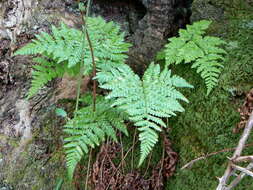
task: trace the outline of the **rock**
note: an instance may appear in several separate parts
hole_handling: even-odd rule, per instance
[[[121,24],[124,31],[126,31],[127,39],[133,44],[133,48],[130,50],[128,63],[132,66],[134,70],[140,73],[144,69],[145,65],[149,64],[153,59],[155,55],[163,46],[166,42],[167,38],[173,35],[177,32],[178,28],[184,26],[187,21],[188,21],[187,16],[189,15],[177,11],[180,9],[187,10],[189,5],[189,1],[177,0],[179,1],[167,0],[151,0],[123,1],[119,1],[121,2],[110,0],[109,2],[104,0],[94,1],[95,4],[93,9],[93,13],[101,14],[105,18],[108,20],[113,20]]]
[[[215,0],[208,1],[206,0],[194,0],[192,4],[192,9],[191,22],[197,21],[205,19],[209,20],[213,20],[217,21],[222,20],[224,16],[224,12],[223,8],[222,8],[218,5],[217,4]]]
[[[52,139],[52,135],[56,132],[45,127],[45,121],[52,119],[52,111],[56,102],[53,97],[54,91],[54,82],[41,90],[39,94],[28,101],[26,99],[26,95],[30,85],[32,63],[30,57],[24,56],[20,56],[12,57],[13,50],[28,42],[34,35],[40,31],[48,31],[48,26],[53,23],[61,20],[52,16],[56,11],[52,13],[47,13],[39,1],[31,1],[25,0],[23,5],[19,3],[22,1],[14,0],[16,1],[9,0],[0,3],[0,7],[4,7],[4,14],[0,10],[1,35],[3,30],[8,36],[0,35],[0,143],[1,145],[0,150],[0,189],[11,190],[10,186],[5,185],[1,182],[6,182],[12,185],[16,190],[35,189],[46,190],[53,189],[55,184],[54,175],[64,175],[64,162],[59,161],[59,159],[54,159],[47,161],[59,153],[56,150],[53,155],[50,150],[54,150],[56,143],[61,138],[58,136]],[[28,13],[32,15],[29,19],[25,18]],[[45,130],[40,133],[35,133],[42,128]],[[66,184],[66,189],[70,190],[72,188]],[[62,9],[59,7],[59,14]],[[30,5],[34,5],[31,10]],[[53,127],[52,123],[49,128]]]
[[[129,63],[138,71],[143,71],[145,66],[150,63],[153,59],[158,51],[163,47],[166,42],[167,38],[172,36],[176,34],[177,30],[184,25],[188,21],[185,14],[182,18],[177,12],[178,8],[186,6],[183,1],[175,1],[161,0],[157,1],[153,0],[141,0],[146,9],[146,13],[144,17],[138,22],[138,26],[136,31],[133,35],[132,40],[134,45],[130,52],[130,56]]]

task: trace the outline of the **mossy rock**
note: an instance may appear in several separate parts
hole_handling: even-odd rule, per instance
[[[211,3],[214,1],[202,0],[194,0],[192,4],[192,13],[191,20],[192,22],[205,19],[210,20],[219,20],[224,17],[224,9],[216,5],[216,3]]]
[[[183,65],[172,68],[173,72],[189,81],[195,88],[189,92],[185,92],[190,102],[189,105],[185,105],[186,111],[170,122],[171,130],[170,136],[172,140],[174,148],[180,155],[180,159],[177,172],[167,183],[165,190],[180,190],[184,189],[191,190],[207,190],[216,189],[218,182],[217,178],[222,176],[227,165],[227,157],[231,157],[232,152],[221,153],[197,162],[189,169],[179,170],[183,165],[196,158],[211,152],[215,152],[222,149],[236,147],[241,134],[234,134],[232,130],[240,120],[240,116],[237,110],[244,102],[245,95],[253,86],[253,82],[252,78],[253,74],[253,31],[250,24],[253,19],[252,12],[248,8],[236,12],[235,10],[239,9],[240,0],[234,0],[235,5],[230,0],[230,6],[226,7],[227,1],[213,1],[217,4],[223,4],[222,8],[225,10],[226,14],[217,21],[211,17],[203,17],[199,15],[198,19],[206,18],[214,20],[207,34],[221,37],[228,43],[225,48],[228,53],[224,64],[224,68],[221,74],[218,86],[207,98],[205,95],[205,87],[203,82],[197,74],[191,69],[189,65]],[[253,189],[252,178],[246,177],[234,190]],[[249,147],[242,154],[253,154],[253,149]],[[207,3],[207,1],[196,0],[195,3],[200,1]],[[251,135],[249,143],[253,140]]]

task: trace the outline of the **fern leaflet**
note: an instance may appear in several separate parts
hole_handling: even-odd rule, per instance
[[[152,63],[146,71],[142,80],[133,72],[129,66],[125,65],[118,66],[116,65],[107,68],[98,73],[96,79],[98,79],[101,88],[110,90],[111,91],[106,98],[115,100],[112,106],[116,106],[124,111],[129,115],[129,119],[134,122],[140,132],[139,137],[141,144],[141,153],[139,165],[141,165],[158,140],[158,132],[162,131],[161,127],[166,127],[166,125],[161,118],[175,116],[177,112],[183,112],[184,108],[180,105],[179,100],[188,101],[175,87],[185,87],[192,88],[192,86],[183,79],[177,76],[172,76],[171,71],[166,68],[161,72],[160,70],[160,66]]]
[[[65,143],[64,147],[65,147],[66,158],[67,160],[68,176],[72,179],[75,168],[78,162],[80,161],[84,154],[88,153],[89,149],[99,145],[101,142],[105,141],[106,137],[110,137],[115,141],[117,141],[116,133],[116,129],[117,129],[127,135],[128,135],[127,129],[124,123],[124,120],[126,117],[123,112],[111,107],[110,108],[111,102],[102,98],[96,103],[96,111],[94,113],[91,106],[87,106],[80,109],[74,118],[68,121],[64,127],[64,131],[68,134],[68,137],[64,139]]]
[[[36,35],[36,39],[22,48],[17,51],[14,55],[25,55],[40,54],[48,57],[54,60],[58,63],[66,61],[68,62],[68,68],[72,67],[81,62],[82,40],[82,31],[72,28],[67,27],[63,22],[59,28],[52,26],[52,35],[41,31],[40,35]],[[96,18],[89,17],[87,20],[87,26],[93,46],[97,64],[104,64],[107,62],[119,63],[123,63],[127,57],[126,53],[131,45],[124,42],[124,33],[120,33],[120,27],[112,22],[106,23],[105,20],[100,17],[94,17]],[[84,44],[84,48],[85,54],[84,61],[87,72],[90,72],[92,67],[91,60],[91,55],[88,44],[85,40]]]
[[[186,29],[180,29],[179,33],[179,37],[174,37],[169,39],[169,43],[165,46],[165,58],[167,66],[172,64],[188,63],[193,62],[192,68],[196,68],[198,74],[199,72],[201,76],[205,81],[207,88],[207,96],[216,85],[217,85],[218,81],[219,75],[223,66],[221,61],[225,60],[222,55],[226,53],[222,48],[218,47],[226,42],[217,37],[212,37],[208,36],[204,37],[205,31],[209,26],[211,22],[204,20],[202,21],[196,22],[192,25],[188,25]]]
[[[58,76],[62,76],[63,71],[71,75],[77,75],[80,71],[81,58],[82,50],[85,51],[84,61],[85,67],[84,75],[91,73],[92,67],[91,55],[88,43],[82,41],[82,32],[76,29],[70,28],[63,24],[58,28],[52,25],[52,35],[42,32],[30,43],[16,51],[14,55],[34,55],[39,54],[53,61],[50,63],[45,60],[37,58],[37,62],[42,65],[34,66],[35,70],[31,87],[28,97],[30,97],[37,93],[38,90],[49,81]],[[120,27],[112,22],[106,23],[101,17],[87,18],[87,26],[93,46],[93,48],[96,60],[96,65],[102,67],[108,64],[118,64],[123,63],[127,57],[126,53],[131,45],[124,42],[124,33],[120,33]],[[84,48],[82,47],[82,43],[84,43]]]
[[[40,64],[38,65],[34,65],[33,67],[34,71],[32,73],[32,77],[33,77],[31,85],[31,87],[29,90],[28,94],[28,98],[29,98],[36,94],[39,90],[41,88],[45,85],[50,81],[58,77],[62,77],[65,71],[64,66],[53,63],[55,62],[50,62],[45,59],[39,57],[32,59],[36,62]]]

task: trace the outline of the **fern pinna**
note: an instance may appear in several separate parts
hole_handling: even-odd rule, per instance
[[[48,82],[57,77],[62,77],[64,73],[64,68],[66,68],[62,65],[57,64],[53,61],[49,61],[43,58],[39,57],[33,59],[34,62],[38,63],[38,65],[34,65],[33,68],[34,69],[33,74],[32,72],[33,78],[32,83],[28,93],[28,98],[29,98],[36,94],[39,89],[40,89],[48,83]]]
[[[77,75],[80,67],[82,51],[85,51],[84,58],[84,66],[86,75],[90,74],[92,69],[91,53],[87,42],[82,40],[82,31],[72,28],[67,27],[65,24],[61,24],[59,28],[52,26],[52,34],[42,32],[38,35],[36,35],[36,39],[22,48],[16,51],[14,55],[35,55],[39,54],[48,59],[49,60],[53,60],[52,64],[48,62],[47,67],[53,67],[56,73],[61,73],[63,68],[68,74]],[[126,53],[130,47],[129,43],[124,42],[124,33],[120,32],[120,27],[112,22],[107,23],[102,17],[87,18],[87,29],[89,32],[93,47],[94,53],[96,60],[96,65],[101,66],[111,63],[119,64],[124,62],[127,57]],[[33,86],[33,84],[40,83],[39,79],[48,74],[48,70],[42,69],[38,72],[34,72],[37,74],[33,75],[32,88],[33,90],[29,92],[28,96],[30,97],[38,92],[42,85]],[[56,77],[60,77],[57,75],[51,75],[50,80]],[[45,67],[44,62],[42,67]],[[82,45],[83,42],[84,48]]]
[[[111,91],[106,98],[114,101],[113,105],[124,111],[129,115],[129,119],[134,122],[140,132],[139,137],[141,144],[141,153],[139,165],[141,165],[158,140],[158,132],[162,131],[161,127],[166,127],[166,125],[161,118],[175,116],[177,112],[183,112],[184,108],[180,105],[179,100],[187,102],[189,101],[175,88],[180,88],[185,87],[192,88],[193,86],[189,84],[183,79],[177,76],[172,76],[171,71],[166,68],[162,71],[160,71],[160,66],[152,63],[146,71],[142,79],[132,71],[130,67],[126,65],[108,67],[97,74],[97,78],[100,84],[100,87]]]
[[[205,83],[207,87],[207,96],[211,91],[217,84],[219,76],[223,67],[222,62],[224,60],[223,56],[226,52],[221,48],[218,47],[226,42],[217,37],[205,36],[204,38],[205,31],[209,26],[211,22],[204,20],[202,21],[196,22],[192,25],[187,25],[187,29],[180,29],[179,33],[179,37],[174,37],[169,39],[169,43],[165,47],[165,57],[167,66],[172,64],[188,63],[193,62],[192,67],[197,69],[197,73],[200,73],[201,77],[205,80]]]
[[[107,137],[110,137],[112,140],[117,141],[116,130],[122,131],[125,135],[128,135],[127,129],[124,123],[126,117],[125,113],[115,108],[111,108],[112,101],[106,100],[102,97],[98,97],[96,105],[96,112],[93,111],[93,107],[89,105],[80,109],[76,114],[74,118],[68,121],[64,127],[64,131],[69,136],[64,139],[65,143],[64,147],[66,155],[68,172],[68,175],[71,179],[77,164],[82,158],[85,153],[88,153],[89,150],[100,144],[105,141]],[[89,100],[87,103],[91,104],[92,100],[91,96],[86,96],[86,100]]]

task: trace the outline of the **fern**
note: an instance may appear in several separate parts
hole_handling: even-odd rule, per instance
[[[41,88],[48,83],[48,82],[57,77],[62,77],[64,73],[64,66],[53,63],[55,62],[50,62],[45,59],[38,57],[33,59],[35,63],[36,62],[40,64],[38,65],[34,65],[33,67],[34,71],[32,72],[32,76],[33,78],[31,83],[31,87],[29,90],[28,94],[28,98],[29,98],[36,94],[39,90]]]
[[[59,28],[52,26],[52,35],[41,31],[40,35],[36,35],[37,40],[34,40],[30,43],[17,51],[14,55],[25,55],[40,54],[48,57],[54,60],[58,63],[66,61],[68,62],[68,68],[72,67],[81,62],[82,40],[82,31],[67,27],[63,22]],[[123,63],[128,55],[124,54],[129,50],[130,44],[124,42],[124,33],[120,33],[120,28],[112,22],[106,23],[105,20],[100,17],[94,18],[87,18],[87,26],[93,46],[97,64],[105,64],[106,62]],[[87,71],[91,71],[92,64],[91,63],[91,54],[88,46],[88,42],[84,42],[85,47],[84,48],[85,54],[84,61]]]
[[[35,61],[42,65],[34,66],[35,70],[31,87],[28,97],[32,96],[49,81],[58,76],[62,76],[64,71],[74,76],[79,73],[81,60],[81,50],[85,51],[84,62],[85,70],[84,74],[89,74],[92,69],[91,54],[87,43],[89,42],[82,42],[82,31],[67,27],[64,23],[58,28],[52,25],[52,35],[42,32],[38,35],[36,35],[36,39],[22,48],[16,51],[14,55],[35,55],[39,54],[53,61],[50,64],[47,60],[38,59]],[[112,22],[107,23],[100,17],[95,18],[87,18],[87,25],[92,43],[96,60],[96,65],[101,67],[109,63],[119,64],[124,62],[127,57],[126,53],[131,45],[124,42],[124,33],[120,33],[120,28]],[[82,48],[82,43],[86,46]]]
[[[79,110],[74,118],[68,121],[64,127],[64,131],[68,134],[68,137],[64,139],[65,143],[64,147],[65,147],[66,158],[67,160],[68,176],[72,179],[75,168],[78,162],[80,161],[84,154],[88,153],[89,149],[99,145],[101,142],[105,141],[106,137],[109,137],[115,141],[117,141],[116,133],[116,129],[117,129],[127,135],[128,133],[125,125],[124,124],[124,120],[126,117],[123,112],[111,107],[110,108],[111,102],[103,98],[99,98],[97,103],[95,113],[92,109],[92,106],[88,106],[84,107]],[[89,95],[88,102],[91,102],[91,99]]]
[[[166,68],[161,72],[160,70],[160,66],[152,63],[146,71],[142,79],[142,80],[133,72],[129,66],[125,65],[118,66],[116,65],[106,68],[98,73],[96,79],[98,79],[101,88],[106,89],[111,91],[106,98],[115,100],[112,106],[116,106],[120,109],[124,110],[129,116],[129,119],[134,122],[140,132],[139,137],[141,144],[141,153],[139,165],[141,165],[158,140],[158,132],[162,131],[161,127],[166,127],[166,125],[161,118],[175,116],[177,112],[183,112],[184,108],[180,105],[179,100],[188,101],[175,87],[187,87],[192,88],[192,86],[183,79],[177,76],[172,76],[171,71]]]
[[[188,25],[186,29],[180,29],[179,33],[179,37],[174,37],[169,39],[169,43],[165,46],[165,57],[167,66],[172,64],[188,63],[193,62],[192,68],[196,68],[198,74],[199,72],[201,76],[205,81],[207,88],[207,96],[216,85],[217,85],[220,72],[223,67],[222,62],[224,59],[222,55],[226,53],[222,48],[218,47],[226,42],[217,37],[203,36],[205,34],[205,30],[209,27],[211,21],[203,21],[196,22],[192,25]]]

